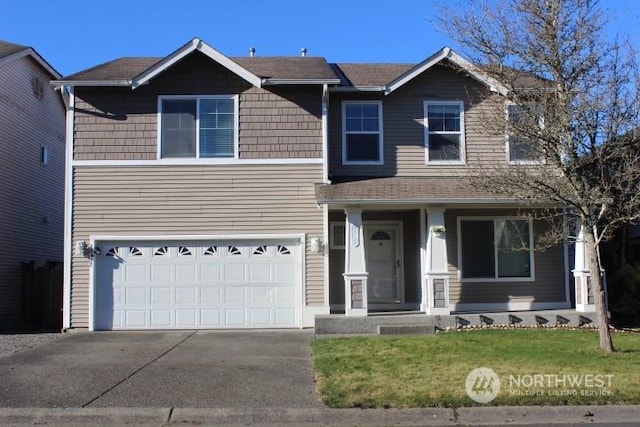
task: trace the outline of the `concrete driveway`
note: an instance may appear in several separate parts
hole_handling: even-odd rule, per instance
[[[209,331],[72,333],[61,339],[34,349],[0,359],[0,407],[141,407],[276,408],[319,408],[323,407],[316,395],[309,344],[313,338],[313,331],[290,330],[284,331],[264,330],[260,331]]]

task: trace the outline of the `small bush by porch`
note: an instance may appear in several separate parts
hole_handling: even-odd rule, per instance
[[[614,335],[614,343],[619,351],[614,354],[604,354],[599,350],[597,333],[592,331],[572,330],[539,330],[492,330],[448,332],[430,336],[372,337],[341,338],[316,340],[313,344],[318,391],[324,403],[332,407],[450,407],[479,405],[466,394],[465,381],[471,370],[480,367],[488,367],[496,372],[501,382],[500,392],[490,405],[590,405],[614,403],[640,404],[640,334],[618,333]]]

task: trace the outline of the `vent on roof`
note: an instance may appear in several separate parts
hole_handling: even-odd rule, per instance
[[[306,57],[307,55],[307,48],[302,48],[301,51],[301,57]]]
[[[250,57],[254,57],[255,55],[256,49],[254,47],[250,47],[249,51],[249,55]]]

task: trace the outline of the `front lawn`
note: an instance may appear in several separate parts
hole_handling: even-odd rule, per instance
[[[474,368],[485,367],[495,370],[501,384],[500,392],[490,405],[558,405],[575,404],[640,403],[640,334],[616,333],[613,338],[617,353],[605,354],[599,350],[597,331],[522,329],[524,330],[483,330],[450,332],[424,336],[368,337],[342,338],[316,340],[312,345],[319,393],[324,403],[333,407],[448,407],[480,405],[468,396],[464,386],[467,376]]]

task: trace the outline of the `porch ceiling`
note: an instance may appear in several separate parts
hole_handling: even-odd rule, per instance
[[[328,184],[319,183],[315,185],[316,201],[321,204],[382,203],[454,203],[458,204],[497,203],[512,203],[516,200],[506,198],[472,187],[468,181],[464,178],[402,177],[386,177]]]

